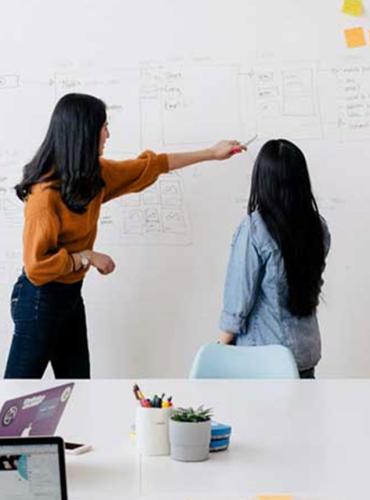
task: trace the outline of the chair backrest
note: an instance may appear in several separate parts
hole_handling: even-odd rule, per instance
[[[214,343],[209,343],[201,347],[198,351],[195,357],[190,374],[190,378],[261,378],[300,378],[294,357],[289,349],[280,345],[250,346],[232,346]]]

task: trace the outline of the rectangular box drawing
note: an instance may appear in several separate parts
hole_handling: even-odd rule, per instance
[[[322,138],[321,116],[318,112],[316,81],[316,69],[314,64],[305,66],[300,64],[296,65],[283,65],[270,66],[266,65],[262,66],[256,65],[254,70],[244,75],[245,94],[249,96],[249,107],[252,108],[251,100],[255,100],[255,115],[257,132],[260,137],[285,136],[294,139]]]
[[[20,77],[19,75],[7,74],[0,74],[0,90],[3,89],[10,89],[19,87],[20,83]]]

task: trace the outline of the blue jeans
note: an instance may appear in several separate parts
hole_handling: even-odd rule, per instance
[[[74,284],[64,284],[52,282],[42,286],[34,286],[23,273],[18,279],[13,289],[11,297],[11,313],[15,328],[5,373],[5,378],[41,378],[50,362],[56,378],[70,379],[81,378],[90,378],[90,366],[85,311],[81,293],[82,281]]]

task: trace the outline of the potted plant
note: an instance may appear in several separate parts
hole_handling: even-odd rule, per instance
[[[181,461],[201,461],[209,459],[209,451],[211,435],[211,409],[203,409],[203,405],[196,409],[190,408],[175,408],[170,418],[170,423],[169,430],[170,440],[171,458]]]

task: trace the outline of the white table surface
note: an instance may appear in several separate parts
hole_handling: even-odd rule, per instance
[[[298,500],[343,500],[370,499],[370,380],[265,381],[169,380],[109,380],[77,381],[73,394],[56,432],[67,440],[93,444],[93,452],[78,456],[67,456],[67,477],[70,500],[134,500],[140,498],[151,500],[250,500],[258,493],[290,493]],[[167,457],[139,457],[128,432],[134,420],[136,405],[131,388],[136,381],[147,395],[164,392],[173,396],[175,405],[183,406],[203,404],[214,409],[214,420],[232,425],[232,436],[229,450],[211,454],[209,461],[198,463],[183,463],[174,461]],[[57,385],[63,381],[9,381],[0,382],[0,401]]]

